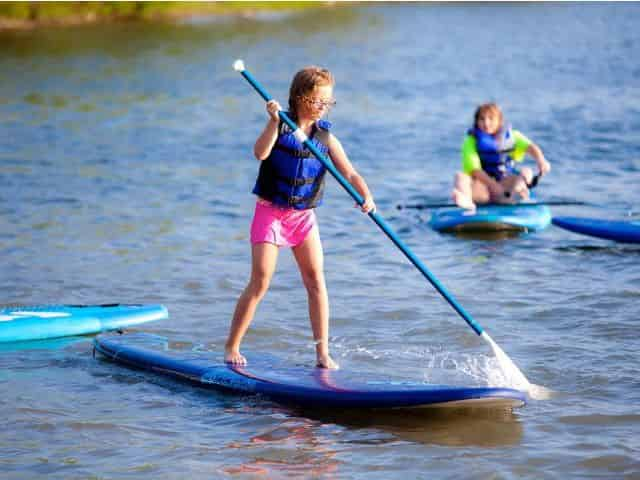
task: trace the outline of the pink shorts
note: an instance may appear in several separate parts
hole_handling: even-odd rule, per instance
[[[256,203],[255,213],[251,227],[251,244],[264,243],[271,243],[280,247],[284,246],[293,247],[300,245],[306,238],[309,233],[317,224],[314,209],[299,210],[288,208],[279,207],[263,199],[259,199]]]

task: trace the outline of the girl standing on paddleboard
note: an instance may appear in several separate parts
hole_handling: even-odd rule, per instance
[[[551,168],[540,148],[520,132],[504,125],[503,115],[498,105],[494,103],[479,105],[474,116],[474,127],[467,132],[462,147],[462,160],[463,172],[456,173],[452,197],[456,204],[463,208],[474,208],[476,203],[514,203],[517,195],[523,199],[528,198],[529,190],[534,178],[530,168],[524,167],[520,170],[516,169],[514,163],[522,161],[526,153],[531,155],[536,162],[539,170],[539,177],[549,172]]]
[[[225,362],[237,365],[246,365],[246,359],[240,352],[240,344],[252,320],[259,303],[267,291],[274,272],[280,247],[291,247],[308,294],[309,314],[316,350],[317,366],[324,368],[339,368],[329,354],[329,305],[323,266],[323,253],[314,208],[321,204],[325,179],[326,167],[301,143],[299,133],[293,132],[278,117],[281,107],[277,101],[271,100],[265,106],[270,119],[254,145],[254,153],[261,165],[253,193],[258,196],[251,228],[252,268],[249,282],[238,300],[225,346]],[[333,96],[334,77],[327,69],[311,66],[297,72],[290,87],[288,114],[321,153],[329,157],[336,168],[364,199],[361,209],[365,214],[375,209],[375,204],[366,183],[351,164],[339,140],[330,131],[331,123],[321,119],[335,103]]]

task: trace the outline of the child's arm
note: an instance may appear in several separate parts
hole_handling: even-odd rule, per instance
[[[542,151],[536,144],[532,142],[527,149],[527,153],[533,157],[538,167],[540,174],[544,175],[550,171],[551,167],[549,163],[546,159]]]
[[[376,208],[372,195],[365,181],[355,169],[349,160],[340,142],[334,135],[330,134],[328,144],[330,157],[336,168],[342,175],[355,189],[363,198],[364,202],[361,207],[363,212],[368,213]]]
[[[519,162],[524,158],[525,154],[529,154],[535,160],[541,175],[543,175],[549,172],[551,168],[549,162],[547,162],[541,149],[533,142],[519,131],[517,130],[513,130],[515,145],[514,159]]]
[[[274,100],[272,100],[267,103],[266,108],[270,118],[263,131],[258,138],[254,146],[254,156],[260,161],[265,160],[269,156],[278,136],[279,117],[278,112],[281,108],[278,102]]]

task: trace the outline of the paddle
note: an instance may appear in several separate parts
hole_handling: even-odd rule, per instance
[[[540,205],[555,206],[583,206],[590,205],[589,203],[580,201],[545,201],[541,202],[522,202],[514,204],[503,204],[509,206],[536,206]],[[456,203],[427,203],[425,204],[415,204],[397,205],[397,210],[408,209],[412,209],[423,210],[441,208],[460,208]],[[482,204],[485,205],[503,205],[501,204]]]
[[[399,238],[379,214],[372,210],[368,215],[383,231],[411,262],[477,334],[489,343],[508,381],[512,385],[519,389],[527,391],[532,395],[532,385],[512,361],[483,329],[452,296],[427,268]],[[285,112],[279,110],[279,118],[290,127],[299,142],[303,143],[325,167],[359,205],[363,204],[363,198],[339,172],[333,165],[331,161],[322,154],[308,138],[304,132],[293,122]],[[242,60],[236,60],[233,66],[235,70],[239,72],[267,103],[272,98],[252,75],[246,70]]]

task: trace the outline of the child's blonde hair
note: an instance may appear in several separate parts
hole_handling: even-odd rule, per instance
[[[499,118],[499,129],[503,128],[503,114],[499,106],[495,102],[481,104],[476,110],[474,117],[474,127],[477,128],[478,121],[481,115],[488,113],[492,113]]]
[[[296,73],[291,83],[289,95],[289,111],[293,114],[297,116],[298,106],[301,98],[311,93],[316,86],[335,85],[334,77],[329,70],[316,66],[307,66]]]

